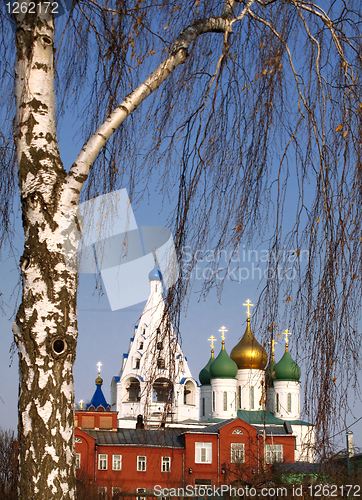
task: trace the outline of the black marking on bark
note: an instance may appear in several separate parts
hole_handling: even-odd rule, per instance
[[[45,137],[45,138],[49,144],[50,143],[53,141],[54,141],[52,134],[51,135],[48,131]]]
[[[47,64],[36,62],[33,67],[33,69],[37,69],[42,70],[46,72],[48,71],[48,67]]]
[[[31,113],[27,121],[23,123],[28,125],[28,126],[25,136],[26,142],[28,146],[31,144],[33,137],[33,130],[36,124],[38,124],[38,123],[35,119],[33,114]]]

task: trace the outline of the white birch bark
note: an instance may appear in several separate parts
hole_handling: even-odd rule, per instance
[[[73,373],[77,333],[76,306],[77,278],[76,270],[70,270],[65,265],[63,251],[65,239],[73,237],[68,234],[75,215],[75,206],[63,206],[61,194],[66,174],[61,163],[56,139],[53,52],[54,25],[51,19],[38,17],[36,25],[25,19],[17,31],[16,104],[17,115],[15,127],[25,243],[21,264],[23,283],[23,296],[14,327],[14,336],[18,347],[20,380],[19,399],[19,416],[20,496],[21,500],[38,499],[75,499],[75,490],[73,420]]]

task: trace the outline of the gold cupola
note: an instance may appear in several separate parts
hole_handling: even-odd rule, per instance
[[[267,351],[259,343],[254,336],[251,330],[250,323],[250,317],[249,307],[252,305],[248,299],[246,304],[248,307],[247,314],[248,314],[246,330],[243,336],[237,345],[232,350],[230,354],[231,359],[236,363],[239,369],[255,369],[264,370],[268,360]]]

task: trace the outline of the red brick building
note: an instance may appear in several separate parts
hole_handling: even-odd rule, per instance
[[[263,427],[259,425],[251,425],[238,418],[224,421],[198,429],[184,428],[144,429],[117,429],[117,412],[103,411],[77,411],[75,433],[78,474],[97,487],[100,494],[106,499],[117,498],[120,494],[141,495],[156,490],[156,496],[165,496],[170,488],[191,488],[202,485],[208,485],[218,487],[223,484],[230,484],[250,482],[252,476],[259,473],[274,461],[294,462],[295,439],[288,425]]]

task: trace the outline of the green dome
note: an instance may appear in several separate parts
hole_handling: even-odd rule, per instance
[[[286,351],[281,359],[275,366],[274,373],[274,380],[287,381],[299,381],[301,374],[301,370],[297,363],[293,360],[288,351]]]
[[[276,363],[274,359],[272,359],[269,363],[266,369],[265,376],[265,382],[266,388],[274,386],[273,385],[273,384],[275,376],[275,367],[277,363]]]
[[[210,367],[211,378],[214,379],[226,378],[230,379],[235,378],[237,374],[238,368],[236,364],[229,356],[226,351],[223,347],[216,359],[213,362]]]
[[[210,377],[211,379],[210,368],[211,364],[215,361],[213,354],[212,354],[206,366],[200,371],[199,376],[199,380],[202,386],[203,385],[210,385]]]

